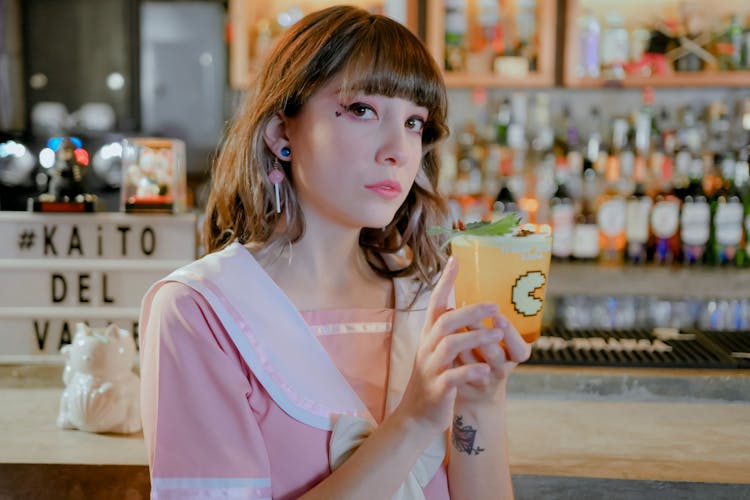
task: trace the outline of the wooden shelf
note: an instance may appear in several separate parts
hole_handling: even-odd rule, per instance
[[[578,24],[583,9],[590,9],[600,18],[613,9],[622,15],[627,25],[643,24],[671,11],[676,3],[670,0],[630,0],[626,2],[614,2],[614,0],[568,0],[566,4],[565,19],[565,41],[563,67],[563,85],[569,88],[636,88],[648,86],[664,88],[695,87],[750,87],[750,70],[736,71],[724,71],[710,70],[699,72],[675,72],[670,74],[647,77],[631,75],[621,80],[607,80],[603,78],[583,78],[576,75],[576,71],[579,64],[579,39]],[[718,19],[733,13],[750,13],[746,0],[725,0],[714,5],[707,0],[699,4],[703,14]],[[709,22],[705,26],[712,26]]]
[[[583,8],[591,8],[602,14],[615,7],[631,24],[646,17],[649,12],[673,7],[673,0],[635,0],[627,2],[612,0],[539,0],[537,4],[538,70],[523,77],[510,77],[488,71],[484,73],[444,71],[445,84],[450,88],[549,88],[561,83],[564,87],[581,89],[654,87],[661,88],[700,87],[750,87],[750,70],[738,71],[707,71],[696,73],[675,73],[651,77],[629,76],[621,80],[606,80],[602,78],[581,78],[576,75],[579,51],[578,19]],[[254,65],[258,62],[253,60],[253,38],[256,34],[256,26],[259,19],[299,3],[292,0],[229,0],[230,40],[230,81],[233,88],[244,89],[252,84]],[[420,1],[426,2],[424,22],[425,43],[440,67],[444,65],[445,5],[441,0],[354,0],[350,3],[366,7],[377,5],[398,4],[405,18],[405,23],[415,34],[420,32],[418,9]],[[744,0],[727,0],[716,7],[710,6],[712,16],[721,16],[733,11],[750,12]],[[557,26],[559,13],[565,26],[564,60],[556,60]],[[309,0],[301,5],[308,11],[339,3],[335,0]],[[562,64],[562,83],[555,80],[555,64]],[[558,5],[563,5],[565,10],[558,13]]]
[[[555,83],[555,53],[557,6],[557,0],[538,0],[537,5],[537,22],[538,46],[537,65],[539,69],[523,77],[513,78],[492,72],[480,73],[456,72],[444,71],[444,78],[447,87],[456,88],[467,87],[506,88],[522,87],[527,88],[538,88],[553,87]],[[445,9],[444,2],[439,0],[427,0],[426,29],[426,45],[437,62],[439,67],[444,68],[445,34]]]
[[[292,7],[301,7],[305,14],[316,10],[343,3],[336,0],[307,0],[303,3],[296,0],[229,0],[228,8],[229,30],[229,38],[230,84],[232,88],[243,90],[252,85],[259,62],[254,56],[254,39],[257,35],[256,25],[263,18],[274,18],[277,13]],[[381,8],[391,9],[395,12],[399,12],[404,19],[400,19],[413,33],[418,34],[418,0],[351,0],[344,3],[370,9]]]
[[[452,88],[482,87],[493,88],[511,88],[515,87],[530,88],[541,88],[550,87],[553,85],[548,76],[537,73],[532,73],[527,76],[520,78],[513,78],[491,74],[444,72],[444,79],[447,87]]]
[[[571,81],[566,82],[566,86],[572,88],[638,88],[648,86],[664,88],[673,87],[710,87],[714,86],[737,87],[750,87],[750,70],[748,71],[706,72],[694,73],[676,73],[649,77],[629,76],[621,80],[606,80],[602,78],[576,78]]]
[[[679,266],[670,267],[649,265],[643,266],[628,265],[607,267],[603,265],[586,263],[567,263],[553,262],[551,267],[548,294],[552,296],[575,295],[598,296],[619,296],[630,295],[650,296],[668,299],[690,298],[713,299],[746,299],[750,297],[750,269],[734,268],[691,267]]]

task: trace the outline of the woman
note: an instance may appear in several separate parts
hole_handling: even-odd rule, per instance
[[[426,229],[445,220],[444,204],[436,191],[438,169],[434,147],[446,134],[446,95],[440,73],[428,52],[406,28],[387,18],[352,7],[334,7],[308,15],[285,33],[266,63],[251,94],[232,125],[215,167],[204,232],[206,257],[179,270],[153,286],[144,299],[141,320],[142,412],[155,498],[213,496],[240,498],[512,498],[505,430],[505,382],[514,365],[527,358],[531,349],[491,303],[450,309],[450,298],[457,269],[454,260],[445,261]],[[495,328],[482,326],[489,317]]]

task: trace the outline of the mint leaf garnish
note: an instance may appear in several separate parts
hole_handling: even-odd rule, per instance
[[[462,235],[489,236],[501,236],[512,232],[518,225],[521,219],[519,215],[514,212],[512,212],[505,215],[497,221],[491,222],[482,221],[469,223],[462,229],[451,230],[441,226],[434,226],[428,230],[428,235],[448,234],[448,238],[440,248],[445,248],[454,237]]]

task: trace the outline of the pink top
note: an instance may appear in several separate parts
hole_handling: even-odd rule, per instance
[[[152,498],[296,498],[329,475],[328,445],[331,433],[296,420],[278,406],[255,377],[210,305],[202,295],[182,283],[170,282],[160,286],[153,299],[141,362],[142,373],[158,381],[158,385],[142,386],[144,429],[152,479]],[[386,310],[351,310],[303,312],[302,317],[341,373],[377,421],[384,417],[391,334],[394,311]],[[445,468],[441,467],[424,489],[426,499],[449,499]],[[315,366],[309,366],[310,376],[315,376]]]

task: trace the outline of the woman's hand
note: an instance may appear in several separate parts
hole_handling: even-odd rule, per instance
[[[531,347],[522,337],[513,325],[502,315],[496,313],[492,318],[494,328],[502,337],[503,345],[496,343],[484,344],[476,349],[463,351],[458,357],[463,365],[472,365],[484,361],[490,368],[489,376],[478,381],[472,381],[459,387],[457,397],[461,403],[478,404],[494,404],[502,400],[505,395],[505,386],[508,377],[514,368],[520,363],[529,359],[531,352]],[[479,330],[486,328],[481,323],[472,324],[470,329]]]
[[[455,281],[457,266],[456,260],[451,257],[431,296],[416,356],[414,368],[400,405],[396,411],[402,416],[420,422],[423,428],[428,427],[432,435],[442,432],[451,424],[454,405],[459,388],[463,391],[467,383],[478,389],[488,387],[497,376],[491,371],[502,367],[498,357],[491,357],[493,364],[476,359],[460,359],[461,353],[495,345],[504,337],[504,331],[497,329],[475,328],[486,318],[499,317],[496,304],[476,304],[453,310],[448,308],[448,300]]]

